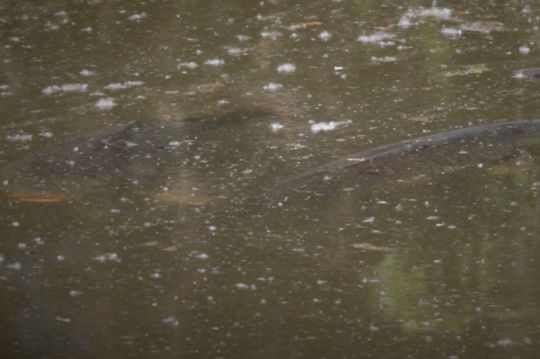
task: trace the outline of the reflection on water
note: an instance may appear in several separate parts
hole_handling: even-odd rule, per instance
[[[0,2],[0,162],[3,178],[0,208],[1,357],[336,357],[532,357],[539,346],[538,205],[538,137],[517,143],[500,138],[459,142],[423,157],[393,157],[378,167],[378,176],[347,175],[332,186],[291,185],[281,193],[274,186],[322,164],[385,144],[473,125],[537,118],[536,45],[539,15],[532,1],[519,0],[508,6],[477,1],[443,3],[330,1],[229,1],[225,3],[183,2],[89,1],[84,3],[59,0],[44,5],[31,2]]]

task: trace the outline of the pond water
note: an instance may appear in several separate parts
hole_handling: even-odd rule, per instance
[[[2,173],[0,200],[0,357],[5,358],[397,358],[534,357],[540,348],[540,199],[539,137],[495,151],[498,141],[482,143],[478,137],[405,162],[396,155],[384,163],[384,171],[340,178],[329,187],[306,185],[280,193],[289,180],[315,167],[381,145],[469,126],[539,118],[540,85],[534,72],[515,72],[539,66],[540,11],[535,1],[432,1],[306,0],[151,1],[51,0],[46,5],[33,1],[0,1],[0,169]],[[451,153],[463,153],[466,160],[458,163],[447,160]]]

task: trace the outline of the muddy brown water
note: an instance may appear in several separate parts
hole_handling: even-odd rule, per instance
[[[31,173],[18,179],[21,189],[43,185],[19,198],[0,193],[0,358],[122,358],[275,358],[534,357],[540,348],[538,153],[537,142],[497,147],[497,138],[454,151],[433,150],[434,157],[404,156],[391,174],[374,167],[369,182],[354,182],[355,174],[337,180],[329,192],[322,183],[310,198],[292,182],[282,207],[265,200],[265,189],[328,163],[380,146],[475,126],[538,118],[538,81],[514,76],[518,69],[537,69],[538,10],[533,1],[517,0],[508,4],[480,1],[417,2],[413,1],[263,1],[191,2],[87,1],[54,0],[42,5],[32,1],[0,2],[0,166],[7,172]],[[88,138],[136,123],[146,124],[105,148],[98,135],[99,155],[89,158]],[[61,162],[47,162],[63,142]],[[90,160],[82,172],[70,172],[82,159]],[[70,198],[58,197],[66,188]]]

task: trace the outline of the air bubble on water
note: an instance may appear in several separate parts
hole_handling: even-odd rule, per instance
[[[524,46],[519,47],[519,53],[523,55],[529,54],[531,50],[530,49],[527,45],[522,45]]]
[[[270,124],[270,129],[271,127],[272,132],[277,132],[281,131],[284,127],[284,125],[280,123],[274,122]]]
[[[509,338],[505,338],[496,342],[497,347],[498,346],[502,346],[505,347],[515,345],[513,344],[517,344],[511,339]]]
[[[116,214],[120,213],[120,209],[114,208],[113,207],[110,211],[110,213],[115,214]]]
[[[12,135],[7,135],[6,138],[7,141],[12,142],[28,142],[32,141],[33,137],[33,135],[32,134],[24,133],[20,133]]]
[[[39,136],[45,138],[49,139],[54,137],[53,133],[51,131],[45,130],[43,130],[39,132]]]
[[[210,232],[215,232],[217,229],[218,228],[214,225],[210,225],[209,224],[208,229]]]
[[[21,242],[17,244],[17,248],[21,250],[23,250],[27,248],[27,247],[26,243]]]
[[[394,38],[395,36],[393,34],[381,31],[378,31],[374,33],[369,35],[362,35],[357,38],[357,42],[358,41],[365,44],[375,44],[383,42],[384,40],[388,40]]]
[[[261,37],[265,39],[270,38],[268,39],[276,40],[283,35],[282,34],[282,33],[278,31],[264,31],[260,33]]]
[[[45,244],[44,240],[40,237],[36,237],[31,240],[37,245],[43,245]]]
[[[243,42],[248,40],[252,38],[249,36],[244,35],[240,34],[239,34],[235,36],[237,40]]]
[[[78,297],[82,295],[82,291],[76,290],[70,290],[69,292],[69,296],[72,297]]]
[[[446,36],[452,38],[456,38],[461,36],[462,34],[462,30],[460,29],[454,28],[444,27],[441,29],[441,33]]]
[[[270,92],[273,92],[278,90],[282,88],[283,86],[282,84],[276,83],[271,82],[263,86],[263,90]]]
[[[201,260],[205,260],[209,258],[209,255],[205,253],[199,253],[195,255],[194,256],[194,257]]]
[[[326,31],[322,31],[318,36],[322,41],[327,41],[331,39],[332,38],[332,34],[330,32]]]
[[[376,64],[388,63],[392,63],[397,62],[398,58],[399,57],[393,56],[386,56],[380,57],[372,56],[371,59],[371,63]]]
[[[71,83],[73,84],[53,85],[49,86],[43,89],[42,92],[44,94],[50,96],[57,93],[67,93],[82,92],[86,92],[88,88],[88,84],[76,83]]]
[[[186,68],[192,70],[197,68],[198,66],[199,65],[195,62],[181,62],[177,64],[177,69],[179,70],[183,68]]]
[[[375,221],[375,217],[373,216],[369,217],[368,217],[362,220],[362,223],[369,224],[374,223]]]
[[[17,221],[13,221],[11,224],[12,227],[16,228],[20,227],[20,223]]]
[[[78,73],[82,76],[87,77],[94,75],[94,71],[87,69],[83,69]]]
[[[250,49],[244,48],[235,47],[231,47],[227,49],[227,51],[228,55],[233,56],[238,56],[246,53]]]
[[[22,266],[20,262],[12,262],[14,263],[10,263],[5,266],[9,269],[15,270],[19,270],[23,267]]]
[[[108,261],[119,262],[121,262],[121,260],[119,256],[115,253],[104,253],[106,254],[99,255],[94,258],[97,261],[101,263],[104,263]]]
[[[295,64],[291,63],[286,63],[279,65],[277,68],[277,72],[279,73],[283,73],[288,74],[293,73],[296,71],[296,67]]]
[[[150,276],[151,278],[156,279],[157,279],[161,278],[161,274],[158,272],[153,272],[155,273],[151,273]]]
[[[62,255],[58,255],[57,254],[56,259],[58,262],[62,262],[65,261],[65,257]]]
[[[102,98],[98,100],[95,104],[95,108],[96,107],[100,110],[109,110],[116,106],[117,105],[114,99],[110,97],[105,97],[107,98]]]
[[[254,285],[250,285],[243,283],[236,283],[234,287],[240,290],[255,290],[256,288],[256,286]]]
[[[210,59],[205,61],[204,64],[209,66],[213,66],[216,67],[224,65],[225,61],[221,59],[217,59],[217,58],[215,59]]]
[[[137,22],[145,18],[148,15],[144,12],[140,12],[142,13],[136,13],[128,17],[128,20],[132,21],[136,21]]]
[[[350,120],[343,120],[341,121],[320,122],[311,124],[310,128],[312,133],[316,133],[330,131],[336,130],[338,127],[347,125],[352,123],[352,121]]]
[[[174,316],[168,316],[162,320],[162,323],[167,324],[173,327],[177,327],[179,326],[179,322],[177,318]]]
[[[130,81],[126,81],[121,83],[111,83],[105,86],[104,89],[112,91],[123,90],[121,89],[126,89],[137,86],[141,86],[145,83],[143,81],[131,80]]]

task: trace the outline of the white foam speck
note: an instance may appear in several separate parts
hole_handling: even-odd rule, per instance
[[[137,13],[132,15],[128,17],[128,20],[133,21],[139,21],[145,18],[148,15],[144,12],[140,13]]]
[[[413,25],[412,18],[413,20],[414,14],[410,11],[408,11],[401,17],[398,23],[398,26],[401,28],[406,29]]]
[[[227,53],[232,56],[238,56],[246,53],[249,50],[246,48],[232,47],[227,49]]]
[[[373,64],[388,63],[393,63],[397,61],[399,59],[395,56],[391,56],[377,57],[373,56],[371,57],[371,61]]]
[[[15,270],[19,270],[23,267],[22,266],[20,262],[12,262],[14,263],[10,263],[5,266],[9,269]]]
[[[395,35],[388,33],[380,31],[379,31],[369,35],[362,35],[357,38],[357,41],[367,44],[370,44],[379,43],[385,40],[391,39],[395,37]]]
[[[363,223],[369,224],[374,223],[375,219],[375,217],[371,216],[373,217],[368,217],[362,220],[362,224]]]
[[[119,262],[121,262],[121,260],[117,254],[115,253],[104,253],[106,254],[99,255],[95,257],[95,260],[101,263],[104,263],[108,261]]]
[[[326,31],[322,31],[318,36],[322,41],[327,41],[331,39],[332,38],[332,34],[330,32]]]
[[[194,256],[194,257],[198,259],[205,260],[209,258],[209,255],[205,253],[199,253]]]
[[[179,326],[179,322],[177,318],[173,316],[170,316],[163,319],[162,322],[169,325],[173,327],[177,327]]]
[[[94,75],[94,71],[86,69],[82,69],[79,73],[81,76],[88,77]]]
[[[63,92],[61,93],[76,92],[86,92],[88,88],[88,84],[76,83],[72,83],[74,84],[52,85],[47,87],[42,90],[42,93],[49,96],[58,93]]]
[[[275,122],[270,124],[270,127],[273,132],[277,132],[281,131],[284,127],[284,125],[280,123]]]
[[[70,290],[69,292],[69,296],[72,297],[78,297],[82,295],[82,291],[74,290]]]
[[[240,35],[236,35],[237,40],[242,42],[245,41],[249,40],[252,37],[248,36],[239,34]]]
[[[131,87],[140,86],[141,86],[145,83],[142,81],[126,81],[122,83],[111,83],[105,86],[104,89],[109,90],[113,90],[111,91],[126,89]]]
[[[282,34],[282,33],[278,31],[264,31],[260,34],[262,38],[269,38],[273,40],[275,40],[283,35]]]
[[[255,289],[255,286],[253,285],[250,286],[250,285],[243,283],[236,283],[235,286],[237,289],[244,290]]]
[[[454,38],[459,37],[462,35],[462,31],[461,29],[445,27],[441,29],[441,33],[446,36],[449,37]]]
[[[177,69],[187,68],[188,69],[192,70],[197,68],[198,66],[199,65],[195,62],[181,62],[177,64]]]
[[[39,132],[39,136],[45,138],[49,139],[54,137],[53,133],[51,131],[45,130],[43,130]]]
[[[32,141],[33,136],[31,134],[23,133],[18,133],[20,134],[8,135],[7,134],[6,139],[10,142],[28,142]]]
[[[291,63],[284,63],[286,64],[282,64],[277,67],[277,72],[280,73],[294,73],[296,69],[296,68],[295,64]]]
[[[98,100],[95,104],[96,107],[101,110],[109,110],[116,106],[117,105],[114,99],[109,97],[105,97],[107,98],[102,98]]]
[[[270,83],[265,85],[264,84],[263,88],[266,92],[267,91],[271,92],[276,91],[282,88],[283,86],[282,84],[276,83]]]
[[[204,62],[205,65],[212,66],[216,67],[224,65],[225,61],[221,59],[209,59]]]
[[[519,47],[519,53],[523,55],[529,54],[531,50],[530,49],[527,45],[522,45],[524,46]]]
[[[341,126],[347,125],[353,122],[350,120],[342,120],[344,121],[340,121],[320,122],[311,124],[310,128],[312,133],[316,133],[335,130],[336,129]]]

